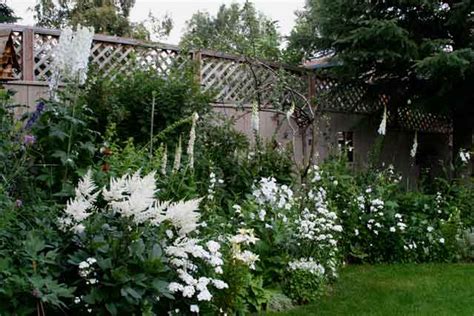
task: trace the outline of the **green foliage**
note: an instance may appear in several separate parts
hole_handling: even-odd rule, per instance
[[[10,202],[2,205],[0,212],[0,298],[1,303],[0,312],[11,314],[31,314],[38,308],[48,311],[57,310],[67,307],[65,301],[73,296],[74,287],[69,286],[60,277],[62,270],[61,262],[64,258],[61,249],[62,238],[50,220],[56,210],[53,206],[35,205]]]
[[[159,37],[168,36],[174,24],[168,14],[159,19],[150,14],[149,20],[139,23],[132,23],[129,18],[130,12],[135,4],[135,0],[122,0],[118,1],[108,0],[91,1],[83,0],[64,0],[59,2],[48,0],[37,0],[34,8],[37,25],[44,27],[57,28],[61,28],[67,25],[75,26],[80,25],[89,27],[93,27],[96,33],[150,40],[151,34],[145,24],[151,24],[151,32]]]
[[[4,3],[0,3],[0,23],[13,23],[17,22],[20,18],[16,16],[15,15],[14,11],[6,4]]]
[[[78,100],[80,89],[66,89],[59,101],[44,100],[44,109],[32,127],[31,131],[37,137],[31,156],[32,161],[31,172],[38,184],[46,188],[45,192],[50,198],[53,194],[59,196],[68,196],[72,191],[73,183],[93,164],[98,149],[96,143],[99,134],[91,127],[96,119],[94,113],[86,104],[80,104]]]
[[[186,30],[181,40],[181,46],[190,49],[210,49],[223,52],[243,55],[256,58],[262,58],[272,60],[277,60],[280,56],[280,48],[281,38],[277,30],[276,22],[271,20],[262,13],[257,11],[252,2],[246,1],[242,6],[237,3],[233,3],[228,6],[224,4],[220,6],[219,10],[216,16],[211,16],[206,12],[196,12],[187,23]]]
[[[324,280],[324,276],[314,274],[308,271],[304,270],[296,269],[298,270],[291,270],[286,273],[283,287],[284,293],[294,301],[299,304],[306,304],[314,301],[321,296],[323,292]]]
[[[193,65],[179,69],[172,69],[168,75],[164,76],[152,68],[139,70],[138,67],[132,75],[117,73],[113,79],[109,78],[90,80],[86,87],[87,93],[82,101],[89,106],[98,117],[97,124],[92,127],[103,134],[107,126],[112,123],[116,124],[116,134],[119,142],[132,138],[139,144],[143,144],[150,140],[150,130],[152,115],[152,103],[154,97],[155,107],[153,119],[153,136],[184,117],[188,117],[195,112],[201,115],[209,111],[211,95],[202,91],[199,84],[195,79]],[[171,133],[167,135],[173,144],[183,130],[178,128]]]

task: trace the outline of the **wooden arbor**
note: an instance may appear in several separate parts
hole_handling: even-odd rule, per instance
[[[12,29],[0,29],[0,80],[15,80],[14,70],[20,71],[20,67],[15,50],[12,35]]]

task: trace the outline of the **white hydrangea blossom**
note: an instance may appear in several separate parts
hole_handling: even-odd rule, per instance
[[[321,277],[325,275],[325,268],[320,264],[315,261],[314,258],[310,257],[311,258],[303,258],[293,261],[289,262],[288,267],[289,265],[289,269],[294,271],[297,270],[303,270],[315,275],[321,276]]]

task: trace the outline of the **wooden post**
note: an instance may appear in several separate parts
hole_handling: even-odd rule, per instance
[[[192,58],[196,65],[196,78],[199,83],[203,82],[202,81],[202,75],[201,71],[202,61],[202,52],[199,50],[194,50],[192,54]]]
[[[23,30],[22,37],[23,44],[22,47],[23,52],[22,61],[22,76],[24,81],[35,81],[34,68],[34,32],[32,28],[26,28]]]

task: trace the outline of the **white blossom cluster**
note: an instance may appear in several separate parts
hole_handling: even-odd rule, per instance
[[[237,234],[229,238],[231,245],[232,257],[236,260],[241,262],[248,266],[252,269],[255,269],[255,263],[259,260],[259,256],[249,250],[242,250],[242,246],[249,246],[255,244],[259,239],[255,237],[253,229],[246,229],[240,228]]]
[[[465,149],[460,149],[459,153],[459,157],[460,157],[462,163],[467,164],[470,160],[470,155],[469,151],[463,150]]]
[[[50,89],[56,89],[61,79],[69,79],[78,80],[80,84],[84,84],[87,77],[87,71],[89,60],[91,46],[94,34],[94,30],[86,27],[81,27],[80,24],[75,32],[69,27],[64,28],[61,32],[58,44],[54,49],[52,63],[53,74],[50,83]]]
[[[154,196],[157,191],[153,172],[143,177],[137,172],[132,175],[125,175],[120,178],[112,178],[108,188],[97,190],[89,171],[79,183],[75,198],[68,202],[65,212],[65,217],[61,219],[61,223],[66,227],[76,228],[86,218],[92,214],[98,194],[102,192],[102,197],[107,203],[104,209],[130,219],[131,223],[138,225],[147,222],[157,226],[166,222],[171,224],[171,228],[165,231],[168,240],[163,241],[166,257],[171,267],[175,268],[179,280],[169,283],[169,290],[174,293],[178,293],[187,298],[194,298],[198,301],[208,301],[213,298],[208,286],[212,286],[217,289],[223,289],[229,286],[221,280],[204,276],[199,268],[203,265],[211,267],[216,274],[223,273],[222,267],[223,261],[219,243],[211,240],[204,244],[199,238],[190,238],[191,233],[196,234],[199,226],[205,223],[199,224],[200,215],[197,211],[201,198],[183,202],[158,201]],[[92,271],[92,265],[96,263],[95,258],[90,258],[80,263],[79,267],[81,276],[88,277],[88,283],[93,284],[97,283],[97,278],[90,278]],[[199,312],[199,305],[190,305],[190,312]],[[253,242],[251,238],[244,242]]]
[[[189,161],[189,166],[192,170],[194,167],[194,148],[196,137],[196,124],[199,117],[198,113],[194,112],[192,116],[192,125],[190,131],[189,140],[187,149],[187,153]]]
[[[338,223],[338,217],[336,213],[329,210],[326,201],[326,191],[320,186],[319,189],[315,192],[311,190],[308,194],[308,198],[314,206],[314,210],[304,209],[300,216],[296,221],[296,235],[298,239],[303,240],[317,241],[319,246],[322,248],[332,248],[337,246],[337,239],[336,235],[342,232],[343,228]]]
[[[200,216],[197,211],[201,199],[194,199],[187,201],[176,202],[166,201],[158,201],[154,196],[157,190],[154,178],[155,172],[152,172],[141,178],[139,171],[131,176],[127,174],[120,178],[112,178],[110,182],[109,189],[105,188],[94,193],[97,188],[91,177],[90,170],[79,182],[75,197],[68,201],[65,211],[65,216],[59,220],[61,225],[65,228],[69,227],[73,229],[77,229],[81,222],[91,215],[94,208],[97,197],[101,192],[103,199],[108,202],[106,208],[125,217],[129,218],[136,224],[141,224],[147,221],[157,226],[164,221],[170,222],[177,232],[179,236],[183,236],[192,232],[198,227],[198,223]]]
[[[216,186],[217,184],[221,185],[225,182],[224,181],[223,179],[219,179],[214,172],[211,172],[209,176],[210,180],[209,181],[208,193],[207,198],[210,202],[211,201],[214,199]]]
[[[281,185],[277,184],[276,179],[272,177],[266,178],[264,177],[260,179],[257,185],[254,185],[252,193],[256,200],[257,204],[262,205],[268,205],[272,208],[283,209],[289,210],[293,205],[294,200],[293,195],[293,191],[286,185]]]
[[[289,262],[288,267],[289,265],[289,269],[294,271],[297,270],[301,270],[306,271],[312,274],[320,276],[324,276],[325,274],[325,268],[320,264],[315,261],[314,258],[310,257],[311,258],[303,258],[293,261]]]
[[[64,229],[69,228],[80,234],[84,230],[84,226],[81,222],[91,215],[91,210],[92,210],[100,192],[93,192],[98,189],[93,181],[91,171],[89,170],[82,179],[79,180],[77,188],[75,190],[75,197],[69,200],[64,211],[65,215],[64,217],[60,219],[60,226]]]
[[[98,283],[94,266],[97,262],[98,261],[94,258],[90,257],[84,261],[80,262],[78,266],[79,268],[79,274],[81,277],[86,279],[86,283],[92,285]]]
[[[222,274],[223,272],[222,268],[223,262],[220,250],[220,244],[214,241],[208,241],[205,248],[199,244],[200,240],[192,238],[180,237],[165,248],[165,253],[170,259],[170,263],[177,271],[179,282],[171,282],[168,287],[171,293],[179,293],[186,298],[195,298],[199,301],[211,301],[212,295],[208,288],[209,284],[218,289],[224,289],[229,287],[223,280],[202,276],[198,276],[199,270],[199,266],[192,260],[202,260],[213,268],[215,273]],[[190,308],[192,312],[198,310],[197,305],[193,308],[193,304]]]

